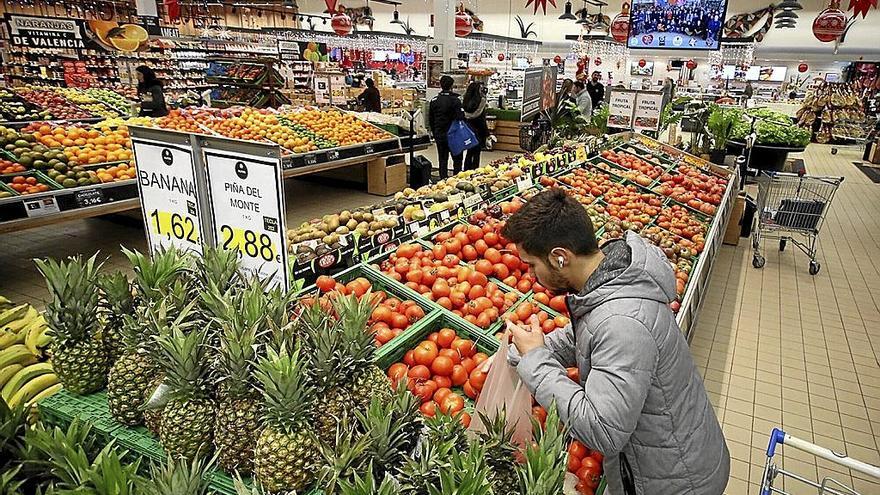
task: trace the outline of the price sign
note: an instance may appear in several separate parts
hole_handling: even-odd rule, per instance
[[[373,154],[375,150],[373,144],[371,143],[366,143],[364,146],[364,153],[367,154]]]
[[[339,151],[337,150],[331,150],[327,152],[328,160],[329,161],[333,161],[339,159]]]
[[[517,178],[516,181],[517,190],[520,192],[523,192],[529,189],[532,185],[532,180],[528,176],[524,175]]]
[[[74,196],[74,200],[80,208],[98,205],[104,203],[106,199],[104,193],[103,189],[94,188],[77,191]]]
[[[313,165],[317,164],[317,155],[315,154],[309,154],[305,155],[304,160],[306,165]]]
[[[183,250],[202,253],[202,241],[200,233],[201,204],[198,197],[192,147],[182,143],[188,142],[188,138],[175,133],[169,133],[168,141],[133,137],[132,142],[137,168],[137,182],[150,252],[173,246]]]
[[[482,201],[482,196],[478,194],[473,194],[464,198],[463,202],[464,208],[468,209],[472,208],[478,204]]]
[[[463,201],[463,197],[461,194],[455,193],[457,194],[450,194],[447,199],[451,202],[454,203],[459,203]]]
[[[204,153],[211,221],[214,227],[214,237],[218,246],[238,251],[242,268],[264,279],[272,279],[271,285],[279,285],[285,288],[289,287],[285,238],[283,189],[281,181],[281,164],[277,158],[268,158],[266,151],[272,147],[251,146],[253,153],[234,152],[218,138],[207,139]],[[211,144],[220,141],[218,145]]]
[[[60,211],[54,196],[50,196],[30,201],[24,201],[23,204],[24,204],[27,216],[31,218],[49,215],[56,214]]]
[[[587,158],[586,146],[580,146],[576,148],[575,152],[575,156],[577,161],[585,161]]]

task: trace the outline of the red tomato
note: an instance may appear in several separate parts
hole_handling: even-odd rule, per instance
[[[567,470],[572,473],[577,473],[577,472],[581,465],[581,459],[570,455],[568,458]]]
[[[465,369],[468,374],[469,375],[472,370],[476,367],[476,363],[474,359],[471,357],[466,357],[461,359],[461,364]]]
[[[449,348],[452,343],[456,337],[456,333],[453,329],[447,328],[442,328],[438,333],[438,337],[437,341],[438,345],[442,348]]]
[[[424,402],[430,401],[434,393],[437,389],[437,383],[431,380],[424,380],[416,383],[413,387],[412,393],[420,398]]]
[[[427,380],[431,378],[431,373],[428,367],[424,365],[417,365],[410,368],[407,374],[408,377],[413,379],[420,380]]]
[[[471,415],[466,412],[462,412],[459,416],[459,418],[462,424],[465,428],[469,428],[471,421]]]
[[[443,387],[450,388],[453,386],[450,377],[436,375],[432,377],[433,381],[437,383],[438,387]]]
[[[579,371],[577,367],[570,367],[566,369],[568,378],[575,382],[579,383]]]
[[[407,308],[405,312],[405,316],[409,322],[413,323],[417,321],[425,316],[424,310],[416,304]]]
[[[463,260],[468,261],[472,261],[477,259],[479,255],[475,248],[471,245],[464,245],[461,250],[461,256]]]
[[[411,367],[416,365],[414,357],[414,350],[410,350],[405,353],[403,360],[403,362],[407,365]]]
[[[586,485],[591,488],[598,486],[601,476],[601,465],[596,460],[591,457],[584,457],[581,462],[581,467],[577,473],[578,478]]]
[[[475,368],[471,373],[469,377],[469,382],[473,388],[477,391],[483,390],[482,389],[486,379],[487,373],[483,372],[480,368]]]
[[[545,409],[541,406],[534,406],[532,409],[532,415],[539,423],[543,430],[546,420],[547,414]]]
[[[492,262],[486,259],[480,259],[475,265],[475,269],[480,273],[487,276],[492,274],[494,270],[494,267]]]
[[[573,456],[582,459],[588,455],[588,450],[580,441],[574,440],[569,446],[568,451],[570,456]]]
[[[478,392],[471,386],[470,382],[466,381],[462,386],[462,388],[466,396],[472,399],[476,399],[478,395]]]
[[[597,461],[600,465],[602,464],[604,459],[604,455],[600,452],[596,450],[592,450],[589,455],[589,457],[590,457]]]
[[[406,377],[410,367],[403,363],[394,363],[388,370],[388,376],[395,384],[401,379]]]
[[[443,413],[448,414],[454,414],[460,411],[464,408],[464,399],[460,396],[454,393],[453,393],[446,396],[442,402],[440,402],[440,409]]]
[[[437,403],[433,401],[429,401],[423,403],[420,407],[420,412],[424,415],[428,417],[434,417],[436,414]]]
[[[468,339],[457,338],[451,343],[451,348],[455,350],[463,357],[473,357],[476,352],[476,349],[473,341]]]
[[[469,375],[466,367],[462,365],[454,365],[450,376],[453,386],[460,386],[466,383]]]
[[[433,400],[439,404],[441,404],[445,398],[449,395],[453,393],[451,389],[447,387],[441,387],[434,393]]]
[[[431,365],[431,369],[434,374],[447,377],[451,376],[453,368],[455,364],[451,358],[444,356],[437,356],[433,361]]]
[[[375,322],[379,322],[390,323],[392,313],[391,309],[384,305],[380,305],[375,308],[371,315],[371,320]]]
[[[432,249],[432,255],[434,259],[441,259],[445,257],[447,253],[447,250],[443,243],[435,243]]]
[[[560,295],[554,297],[550,299],[549,305],[552,310],[562,313],[567,312],[567,307],[565,301],[565,296]]]
[[[454,365],[457,365],[461,364],[461,357],[458,352],[452,349],[448,348],[443,348],[438,352],[438,357],[442,356],[447,357],[451,359]]]
[[[481,228],[476,226],[470,225],[472,226],[468,226],[466,234],[468,238],[472,243],[483,238],[484,234]]]
[[[393,313],[392,316],[390,325],[392,328],[403,329],[407,328],[410,324],[410,320],[404,315],[400,313]]]
[[[331,277],[324,275],[317,277],[316,284],[317,288],[323,293],[329,292],[334,288],[336,284],[335,280]]]
[[[443,245],[449,254],[458,254],[461,250],[462,244],[459,239],[454,237],[444,241]]]
[[[431,366],[434,360],[438,355],[438,351],[432,349],[428,347],[422,346],[420,345],[414,349],[414,359],[417,364],[429,367]]]
[[[501,263],[502,259],[502,255],[500,251],[499,251],[493,247],[489,247],[486,251],[483,256],[487,260],[493,264]],[[488,238],[486,243],[489,244]]]
[[[436,300],[437,304],[444,308],[448,310],[452,310],[453,306],[452,302],[449,297],[442,296],[444,297],[440,297]],[[429,294],[433,295],[433,292]]]

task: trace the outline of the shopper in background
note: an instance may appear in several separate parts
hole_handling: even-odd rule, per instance
[[[590,95],[592,107],[594,109],[598,108],[604,100],[605,92],[604,85],[600,82],[601,74],[599,71],[593,71],[591,78],[586,84],[586,88]]]
[[[512,339],[508,360],[535,398],[546,409],[556,404],[561,418],[576,439],[604,454],[604,470],[610,491],[615,495],[722,495],[729,479],[730,459],[724,436],[686,341],[668,304],[676,298],[676,278],[664,253],[631,231],[623,238],[607,242],[599,249],[591,221],[581,204],[560,189],[551,189],[535,196],[507,220],[501,235],[515,244],[520,257],[542,285],[555,294],[565,293],[572,323],[545,336],[536,317],[523,326],[507,322]],[[579,368],[580,383],[569,379],[567,367]]]
[[[569,106],[576,103],[574,92],[574,84],[573,80],[566,78],[562,84],[561,89],[557,95],[556,102],[556,107],[557,115],[564,115],[569,113]]]
[[[743,94],[744,94],[743,105],[747,105],[746,101],[752,98],[754,94],[754,89],[751,83],[751,81],[747,81]]]
[[[668,77],[665,79],[661,90],[663,94],[662,103],[661,109],[665,107],[668,103],[672,101],[674,94],[675,89],[673,80]]]
[[[167,116],[169,112],[166,104],[162,84],[157,78],[155,73],[151,68],[142,65],[136,68],[136,75],[138,82],[137,89],[137,93],[140,100],[140,116],[155,117]]]
[[[437,146],[439,174],[441,179],[448,177],[448,163],[450,152],[447,140],[447,134],[452,123],[464,118],[462,104],[458,94],[452,91],[454,81],[450,76],[444,75],[440,79],[441,92],[431,100],[429,105],[428,124]],[[463,154],[452,156],[454,174],[461,172]]]
[[[593,109],[592,98],[591,94],[587,91],[586,86],[581,80],[574,83],[574,92],[576,96],[576,102],[582,116],[588,120],[591,118]]]
[[[375,87],[375,83],[372,78],[367,78],[365,82],[366,88],[357,98],[358,104],[364,108],[364,111],[380,113],[382,112],[381,99],[379,90]]]
[[[480,82],[475,81],[470,83],[465,93],[463,100],[463,104],[464,116],[467,123],[476,135],[479,141],[479,145],[466,151],[464,162],[464,170],[474,170],[479,168],[480,156],[481,150],[484,146],[489,133],[486,118],[486,110],[488,103],[486,98],[487,88]]]

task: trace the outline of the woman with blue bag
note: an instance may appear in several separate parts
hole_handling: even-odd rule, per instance
[[[468,140],[463,131],[462,126],[473,136],[472,141],[476,142],[476,138],[463,121],[464,114],[461,101],[458,95],[452,91],[454,80],[449,76],[442,76],[440,80],[441,92],[431,100],[429,107],[428,124],[437,146],[439,173],[441,180],[448,177],[448,160],[451,153],[453,162],[453,174],[457,174],[462,170],[463,154],[464,150],[469,149],[461,145]]]

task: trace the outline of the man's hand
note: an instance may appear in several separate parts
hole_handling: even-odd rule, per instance
[[[524,357],[528,352],[536,348],[544,346],[544,334],[541,328],[537,315],[532,315],[529,319],[529,326],[520,326],[508,320],[506,324],[512,338],[513,343],[516,347],[520,355]]]

